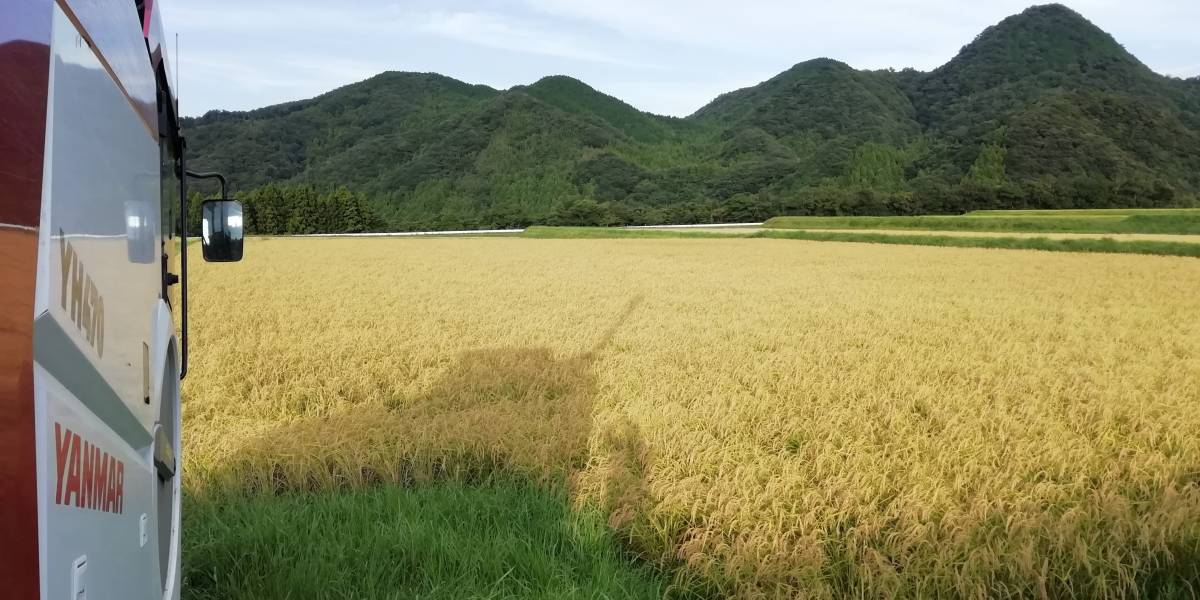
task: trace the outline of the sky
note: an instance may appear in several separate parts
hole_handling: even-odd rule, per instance
[[[311,97],[389,70],[440,73],[463,81],[505,89],[552,75],[570,75],[645,111],[685,117],[724,92],[757,84],[804,60],[827,56],[863,69],[912,67],[927,71],[945,63],[985,28],[1027,7],[1031,0],[848,0],[837,2],[806,0],[402,0],[353,0],[162,0],[161,7],[169,38],[179,35],[178,77],[181,112],[191,117],[213,109],[244,110]],[[1181,77],[1200,76],[1200,0],[1073,0],[1065,3],[1108,32],[1156,72]]]

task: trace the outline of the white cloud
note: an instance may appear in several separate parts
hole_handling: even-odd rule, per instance
[[[510,19],[498,15],[478,12],[435,13],[427,16],[421,30],[462,42],[477,44],[488,47],[551,56],[567,59],[617,64],[617,60],[607,55],[581,48],[569,40],[519,24]]]
[[[1004,0],[989,3],[989,10],[964,11],[959,1],[935,0],[915,7],[911,2],[866,1],[831,3],[798,2],[783,0],[745,0],[735,3],[722,0],[661,0],[654,2],[631,0],[610,0],[604,3],[576,2],[569,0],[524,0],[533,10],[564,18],[584,21],[638,38],[650,38],[735,53],[752,55],[806,52],[792,55],[795,62],[816,56],[839,58],[862,49],[890,49],[911,46],[927,48],[931,42],[965,43],[956,30],[979,20],[967,17],[972,13],[1008,14],[1022,6],[1025,0]],[[984,15],[984,23],[994,20]]]
[[[185,54],[182,73],[184,77],[179,90],[182,114],[198,114],[214,108],[242,110],[313,97],[347,84],[366,79],[388,69],[381,64],[334,58],[294,54],[266,57],[247,62],[245,55],[232,52],[209,51],[196,56]],[[223,98],[225,103],[217,104],[215,98]],[[192,103],[197,99],[205,102]]]
[[[1164,70],[1164,74],[1181,78],[1188,78],[1200,76],[1200,64],[1194,64],[1189,66],[1182,66],[1169,68]]]
[[[229,41],[237,41],[247,34],[257,37],[273,37],[280,42],[289,41],[294,44],[302,44],[312,39],[278,37],[284,35],[305,33],[323,36],[337,36],[347,33],[356,34],[393,31],[405,25],[410,12],[393,5],[361,6],[356,9],[331,8],[327,5],[310,6],[299,3],[180,2],[172,4],[165,9],[164,15],[168,25],[192,31],[203,31],[225,38]]]
[[[647,64],[622,58],[616,55],[589,48],[578,36],[565,35],[555,31],[552,25],[532,22],[494,13],[476,12],[442,12],[422,16],[420,30],[467,43],[507,50],[591,62],[637,68],[648,68]]]
[[[968,4],[958,0],[850,0],[836,3],[786,0],[607,0],[603,3],[572,0],[523,0],[526,6],[540,13],[588,23],[632,37],[654,39],[756,57],[787,55],[794,62],[823,55],[865,67],[913,67],[927,69],[943,64],[984,28],[1035,3],[1031,0],[994,0]],[[1200,3],[1171,0],[1144,0],[1134,3],[1105,0],[1075,0],[1067,4],[1113,34],[1137,53],[1169,39],[1177,55],[1200,52],[1200,43],[1194,29],[1200,22]],[[883,65],[860,57],[885,56],[905,62]]]
[[[825,55],[860,68],[934,68],[947,61],[985,27],[1022,10],[1035,0],[992,0],[970,4],[957,0],[849,0],[833,3],[798,0],[552,0],[361,0],[345,4],[311,0],[170,0],[163,15],[170,31],[182,31],[184,104],[187,115],[213,108],[243,109],[308,97],[386,70],[434,71],[471,82],[505,88],[555,73],[575,76],[646,111],[686,115],[724,91],[757,83],[801,61]],[[1137,4],[1115,0],[1074,0],[1069,4],[1115,37],[1148,65],[1165,74],[1191,76],[1199,73],[1200,39],[1193,30],[1200,21],[1200,1],[1143,0]]]
[[[615,81],[603,86],[608,94],[613,89],[621,89],[620,98],[634,106],[654,113],[675,116],[685,116],[691,114],[723,93],[756,84],[775,75],[764,71],[756,74],[745,74],[741,77],[716,81],[684,82],[666,81]]]

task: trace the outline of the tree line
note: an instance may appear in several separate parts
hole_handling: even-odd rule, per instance
[[[725,200],[702,199],[656,206],[581,198],[561,203],[541,224],[569,226],[602,226],[758,222],[777,216],[870,216],[955,215],[980,210],[1151,208],[1200,206],[1196,198],[1158,180],[1133,178],[1116,182],[1092,177],[1083,177],[1040,180],[1020,184],[1009,181],[990,183],[966,179],[958,184],[947,184],[935,178],[918,179],[899,190],[882,190],[867,186],[821,185],[785,191],[766,190],[755,193],[739,193]]]
[[[379,214],[365,194],[340,187],[324,193],[307,184],[269,184],[235,196],[243,204],[247,235],[285,235],[376,232],[394,230],[508,229],[539,225],[572,226],[614,226],[746,222],[760,222],[776,216],[803,215],[826,216],[950,215],[990,209],[1054,209],[1200,206],[1195,197],[1155,178],[1129,177],[1116,181],[1090,176],[1064,177],[1016,183],[981,164],[958,184],[948,184],[936,177],[919,177],[897,186],[882,185],[877,181],[832,181],[822,185],[795,187],[783,186],[750,193],[738,193],[722,199],[704,196],[661,204],[635,194],[616,196],[598,193],[595,185],[586,186],[582,192],[567,194],[553,202],[548,210],[523,211],[518,206],[498,205],[476,211],[446,203],[445,210],[395,226]],[[189,219],[190,235],[199,235],[201,194],[192,192]]]
[[[376,232],[387,230],[387,225],[362,193],[352,193],[347,187],[340,187],[324,193],[309,185],[271,183],[247,192],[237,194],[235,198],[243,204],[243,221],[246,235],[287,235]],[[190,192],[188,223],[189,235],[199,235],[203,195],[197,191]]]

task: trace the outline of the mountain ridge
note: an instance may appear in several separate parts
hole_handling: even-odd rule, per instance
[[[784,212],[803,214],[950,212],[977,208],[1091,206],[1193,202],[1200,183],[1200,85],[1155,74],[1106,33],[1064,5],[1034,6],[983,31],[947,63],[932,71],[864,71],[827,57],[804,61],[760,84],[723,94],[685,119],[653,115],[568,76],[551,76],[503,91],[434,74],[388,72],[310,99],[238,113],[217,111],[185,121],[196,167],[225,169],[244,190],[276,182],[348,187],[366,194],[394,228],[435,228],[549,223],[586,215],[587,224],[634,223],[753,218]]]

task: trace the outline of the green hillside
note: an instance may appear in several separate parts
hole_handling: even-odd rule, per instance
[[[695,113],[691,119],[733,129],[757,128],[781,139],[815,137],[822,140],[846,137],[859,142],[873,141],[902,146],[921,132],[912,103],[899,88],[894,77],[884,73],[857,71],[843,63],[828,59],[817,59],[802,63],[759,85],[723,95]]]
[[[653,142],[673,138],[677,132],[677,120],[642,112],[618,99],[601,93],[580,81],[566,76],[549,76],[529,86],[514,88],[547,104],[584,119],[604,124],[617,130],[634,140],[642,142]]]
[[[185,122],[192,167],[221,170],[231,176],[239,188],[245,190],[268,183],[294,179],[329,162],[344,161],[347,153],[361,152],[364,146],[383,147],[425,131],[498,95],[497,91],[485,86],[472,86],[438,74],[385,73],[362,82],[341,88],[315,98],[246,112],[213,111]],[[362,165],[362,172],[374,171],[383,157],[372,157],[367,165]],[[327,183],[361,184],[353,173],[342,181]]]
[[[912,80],[908,92],[918,110],[918,117],[936,143],[924,166],[951,176],[968,171],[990,145],[1004,148],[1006,176],[1018,183],[1066,177],[1088,180],[1158,182],[1193,191],[1200,185],[1196,170],[1200,147],[1196,119],[1200,114],[1174,82],[1152,72],[1108,35],[1078,14],[1060,5],[1036,6],[985,31],[942,68]]]
[[[1165,82],[1119,45],[1113,38],[1073,11],[1060,5],[1037,6],[985,30],[951,61],[919,80],[913,95],[924,124],[935,126],[958,125],[967,109],[982,111],[973,119],[985,123],[999,118],[1048,92],[1085,88],[1100,92],[1146,93],[1149,98]]]
[[[723,95],[684,120],[651,115],[570,77],[555,76],[505,91],[467,84],[435,74],[387,73],[312,99],[242,113],[214,112],[186,122],[193,168],[224,170],[243,193],[273,183],[314,188],[327,191],[344,186],[365,197],[392,229],[505,227],[535,224],[594,225],[759,220],[778,215],[894,215],[967,212],[973,210],[1189,206],[1200,191],[1200,80],[1175,80],[1155,74],[1106,33],[1064,6],[1035,6],[984,31],[947,64],[931,72],[860,71],[829,58],[806,61],[760,84]]]

